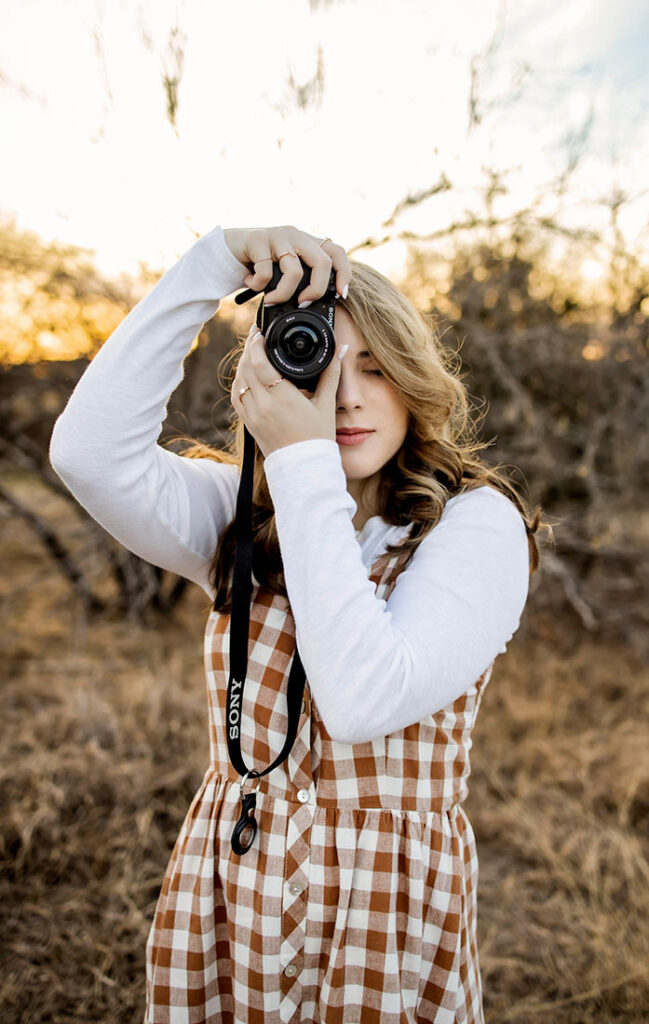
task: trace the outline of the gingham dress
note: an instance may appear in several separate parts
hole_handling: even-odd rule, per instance
[[[225,725],[226,692],[229,673],[229,616],[211,611],[206,625],[204,649],[210,714],[211,763],[189,809],[169,861],[147,943],[145,1024],[405,1024],[483,1022],[481,982],[476,939],[477,856],[473,829],[461,805],[466,797],[472,727],[493,665],[453,704],[416,724],[368,743],[349,745],[331,740],[307,685],[297,736],[287,760],[259,780],[247,780],[245,793],[261,782],[256,805],[257,834],[251,848],[241,858],[232,852],[231,834],[240,814],[240,777],[229,761]],[[286,688],[295,645],[295,625],[288,600],[254,584],[252,593],[248,667],[241,717],[241,751],[246,767],[264,770],[281,752],[288,728]],[[379,557],[369,572],[377,597],[387,599],[408,558],[403,554]]]

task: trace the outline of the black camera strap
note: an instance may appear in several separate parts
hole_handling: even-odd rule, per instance
[[[305,683],[305,674],[296,644],[287,685],[288,731],[284,747],[276,760],[263,771],[247,768],[241,756],[240,735],[243,695],[247,671],[252,573],[253,540],[252,533],[252,501],[254,458],[254,439],[244,424],[244,455],[236,508],[236,545],[232,590],[230,634],[230,673],[227,692],[226,727],[229,756],[234,767],[243,777],[240,787],[242,809],[231,838],[234,852],[242,856],[253,843],[258,828],[254,813],[259,786],[245,797],[243,791],[247,777],[260,778],[271,771],[287,758],[294,744],[297,734]],[[328,290],[323,299],[322,311],[316,319],[329,324],[330,359],[333,354],[333,338],[335,295],[335,271],[331,268]],[[303,275],[294,297],[310,284],[311,267],[300,257]],[[272,280],[264,288],[265,293],[276,287],[283,275],[278,263],[274,261]],[[236,304],[242,304],[260,294],[252,289],[246,289],[235,297]],[[302,387],[315,389],[321,368],[311,376],[301,378]],[[263,298],[256,312],[256,323],[261,331],[264,325]],[[309,321],[312,311],[304,318]]]
[[[257,823],[254,816],[258,788],[244,797],[243,788],[248,777],[259,778],[271,771],[288,757],[296,739],[305,684],[305,672],[296,646],[287,686],[288,730],[284,747],[274,762],[263,771],[247,768],[241,754],[240,733],[244,686],[247,673],[252,572],[253,539],[252,534],[252,500],[254,457],[254,439],[244,424],[244,455],[236,508],[236,546],[232,590],[230,634],[230,673],[227,692],[226,727],[229,756],[234,767],[243,777],[240,787],[241,799],[241,813],[233,831],[231,841],[234,852],[240,856],[250,848],[257,832]]]

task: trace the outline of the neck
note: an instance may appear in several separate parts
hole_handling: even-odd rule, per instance
[[[352,520],[354,528],[359,531],[362,530],[365,524],[370,517],[369,513],[364,513],[360,514],[357,512]]]
[[[369,518],[378,514],[378,510],[376,506],[376,482],[371,486],[365,488],[364,498],[361,502],[361,485],[365,482],[360,480],[347,480],[347,487],[348,492],[357,504],[357,509],[353,519],[353,525],[356,530],[361,530]]]

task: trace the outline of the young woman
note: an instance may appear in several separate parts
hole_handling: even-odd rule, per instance
[[[342,246],[291,227],[225,230],[218,226],[197,241],[125,318],[87,368],[54,428],[49,456],[56,471],[88,512],[131,551],[200,585],[211,600],[204,647],[210,718],[211,760],[171,855],[147,942],[146,1024],[298,1024],[421,1024],[483,1021],[482,994],[476,935],[477,858],[474,835],[465,811],[471,732],[495,659],[517,630],[539,554],[536,536],[541,509],[530,512],[509,481],[477,457],[466,393],[432,325],[387,279],[368,265],[348,260]],[[264,304],[290,299],[303,277],[298,254],[313,271],[299,302],[323,296],[333,266],[338,294],[335,316],[336,353],[312,396],[277,373],[255,328],[244,343],[232,385],[233,445],[224,452],[197,443],[179,456],[157,445],[167,401],[184,374],[182,364],[200,328],[217,311],[220,299],[247,285],[262,292],[277,261],[283,278]],[[255,439],[253,587],[246,677],[240,715],[240,752],[247,767],[261,773],[280,755],[288,733],[287,683],[296,645],[307,677],[297,734],[287,759],[265,775],[244,780],[228,758],[226,703],[235,513],[243,451],[243,424]],[[237,856],[231,841],[245,792],[255,788],[258,832],[246,854]]]

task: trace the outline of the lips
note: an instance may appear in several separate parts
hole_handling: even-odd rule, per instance
[[[346,446],[350,446],[359,445],[369,438],[374,431],[372,430],[364,430],[357,428],[344,428],[336,432],[336,441],[339,445]]]

